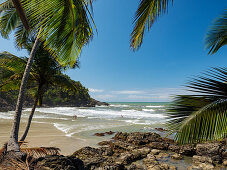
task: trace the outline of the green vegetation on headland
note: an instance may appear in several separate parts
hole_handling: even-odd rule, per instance
[[[107,105],[107,103],[101,102],[98,101],[90,97],[89,92],[88,94],[88,89],[86,88],[79,82],[74,81],[75,85],[78,89],[79,90],[75,92],[68,90],[63,89],[59,87],[53,87],[47,90],[43,97],[43,107],[55,107],[60,106],[79,107],[94,107],[97,105]],[[8,92],[0,92],[0,111],[11,111],[15,110],[15,104],[17,99],[18,93],[18,91],[10,91]],[[27,107],[31,107],[34,102],[34,100],[32,96],[28,94],[29,95],[25,95],[25,101],[24,106]]]

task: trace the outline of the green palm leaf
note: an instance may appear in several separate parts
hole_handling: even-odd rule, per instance
[[[227,100],[220,100],[216,102],[214,102],[202,108],[198,111],[194,113],[185,120],[182,124],[176,136],[176,140],[180,143],[182,144],[189,143],[197,143],[202,141],[215,140],[221,139],[225,137],[226,137],[227,133]]]
[[[225,10],[225,11],[214,23],[214,24],[209,31],[206,39],[207,49],[209,49],[209,53],[213,54],[217,52],[220,48],[227,44],[227,10]]]
[[[132,49],[137,50],[141,45],[143,41],[143,37],[146,30],[150,31],[149,30],[158,17],[163,13],[166,13],[168,9],[168,7],[169,3],[173,0],[141,0],[140,4],[136,12],[135,19],[134,21],[135,25],[133,30],[131,34],[131,45],[130,45]]]
[[[205,72],[202,76],[198,76],[189,81],[187,86],[189,91],[194,92],[190,95],[183,95],[177,96],[168,110],[168,113],[170,117],[168,124],[172,130],[177,131],[176,140],[180,143],[190,143],[203,141],[210,140],[214,140],[222,138],[227,133],[226,129],[222,127],[224,124],[223,122],[226,118],[226,114],[225,107],[227,100],[227,68],[217,67],[219,68],[213,68]],[[216,128],[212,129],[214,125]],[[211,124],[215,122],[217,124]]]

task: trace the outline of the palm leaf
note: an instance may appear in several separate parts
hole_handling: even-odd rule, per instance
[[[48,155],[59,155],[60,149],[55,147],[35,147],[33,148],[21,148],[21,151],[35,158],[44,157]]]
[[[67,1],[59,0],[54,0],[54,4],[52,0],[43,0],[39,1],[33,0],[28,1],[23,1],[23,5],[25,9],[28,14],[29,21],[32,25],[31,27],[38,29],[42,28],[41,30],[40,39],[44,42],[44,46],[63,64],[67,64],[69,63],[73,65],[80,54],[83,46],[88,43],[91,38],[93,34],[92,27],[89,20],[88,9],[85,5],[85,2],[82,0],[72,1],[74,0],[65,0]]]
[[[223,139],[227,134],[227,100],[219,100],[218,102],[214,102],[202,108],[198,111],[194,113],[185,120],[180,128],[178,134],[177,132],[176,138],[177,142],[182,143],[180,144],[191,143],[196,143],[204,141],[213,140]]]
[[[168,7],[169,3],[173,0],[141,0],[140,4],[136,12],[136,13],[134,21],[134,28],[131,34],[131,45],[130,45],[132,49],[137,50],[141,45],[143,41],[143,37],[146,30],[150,31],[149,30],[158,17],[163,13],[166,13],[168,9]]]
[[[220,48],[227,44],[227,10],[225,10],[225,12],[215,21],[213,25],[209,31],[207,35],[206,41],[207,47],[208,50],[209,48],[209,54],[213,54],[217,52]]]

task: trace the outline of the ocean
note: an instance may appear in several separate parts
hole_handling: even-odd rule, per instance
[[[100,106],[92,108],[90,107],[61,107],[41,108],[37,108],[32,122],[39,123],[50,124],[60,131],[64,133],[68,137],[78,137],[87,139],[95,140],[100,137],[94,136],[94,133],[97,133],[110,131],[119,132],[119,131],[128,132],[141,131],[139,132],[155,131],[155,128],[165,127],[165,123],[167,119],[166,110],[169,103],[159,102],[147,102],[143,103],[139,102],[122,102],[118,103],[114,102],[107,106]],[[8,120],[12,120],[14,113],[14,111],[10,112],[0,112],[0,121]],[[27,120],[31,110],[31,108],[24,108],[21,121],[25,123]]]

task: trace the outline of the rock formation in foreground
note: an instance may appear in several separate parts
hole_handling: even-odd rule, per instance
[[[58,170],[62,169],[67,170],[86,170],[90,169],[95,170],[173,170],[177,169],[200,170],[225,169],[227,162],[226,140],[218,142],[213,142],[194,145],[178,145],[173,140],[161,137],[155,133],[144,133],[137,132],[133,133],[118,133],[114,136],[113,140],[100,142],[101,147],[95,148],[89,147],[85,147],[75,152],[71,156],[53,155],[39,158],[32,162],[30,169],[45,169]]]

